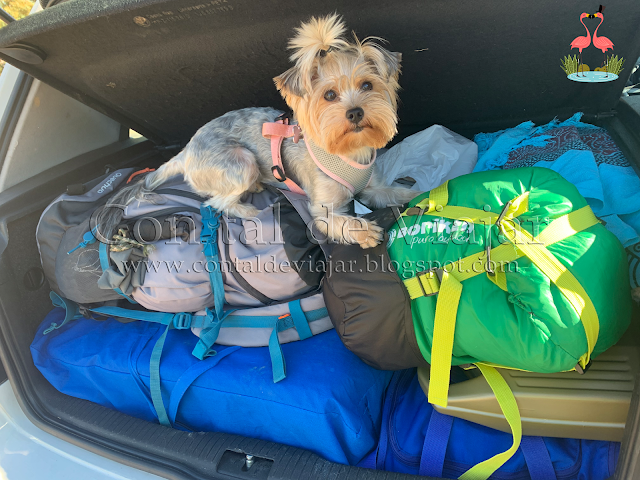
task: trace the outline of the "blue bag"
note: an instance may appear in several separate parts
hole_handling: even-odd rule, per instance
[[[377,445],[384,394],[392,374],[369,367],[345,348],[334,329],[304,340],[281,345],[287,360],[287,378],[277,384],[273,382],[268,347],[249,348],[216,346],[216,354],[201,361],[191,354],[199,339],[191,331],[170,329],[167,333],[160,369],[162,399],[172,424],[177,427],[200,431],[220,431],[282,443],[310,450],[331,461],[346,464],[355,464]],[[167,330],[165,325],[139,321],[123,324],[111,318],[103,321],[81,318],[43,335],[43,331],[53,323],[61,324],[65,317],[65,311],[59,308],[52,311],[41,325],[31,346],[34,363],[51,384],[64,394],[85,399],[148,421],[158,421],[150,392],[150,359],[154,345]]]
[[[448,478],[457,478],[471,467],[509,448],[512,442],[512,435],[464,420],[440,414],[429,403],[419,383],[415,368],[395,373],[390,383],[385,402],[380,440],[377,450],[361,462],[360,466],[389,471]],[[605,480],[614,474],[620,446],[617,442],[523,436],[521,446],[513,457],[492,475],[490,479],[515,480]]]

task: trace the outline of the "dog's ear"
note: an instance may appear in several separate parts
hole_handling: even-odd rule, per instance
[[[294,66],[273,79],[277,88],[285,100],[289,105],[289,100],[293,97],[302,97],[305,92],[302,83],[302,78],[300,70],[298,66]]]
[[[391,52],[377,44],[371,41],[365,40],[361,45],[362,52],[365,58],[378,72],[382,78],[384,78],[388,81],[393,79],[393,80],[397,81],[401,70],[400,63],[401,65],[402,54],[398,52]]]

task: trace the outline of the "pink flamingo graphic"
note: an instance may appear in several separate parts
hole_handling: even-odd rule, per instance
[[[608,38],[603,36],[598,37],[597,33],[599,26],[603,24],[604,19],[603,14],[604,6],[600,5],[599,11],[593,15],[597,18],[600,18],[601,20],[594,32],[593,37],[593,45],[602,51],[604,56],[603,62],[603,66],[607,69],[606,52],[609,48],[613,50],[614,45],[612,41]],[[608,70],[606,76],[604,77],[608,77]]]
[[[579,36],[574,39],[571,43],[571,49],[575,48],[579,48],[579,66],[582,65],[582,50],[590,46],[591,42],[591,36],[589,31],[583,21],[584,18],[590,17],[590,15],[586,13],[582,13],[580,16],[580,22],[584,27],[587,33],[587,36]],[[576,73],[576,76],[580,76],[579,75],[580,68],[578,66],[578,73]],[[585,76],[583,68],[583,77],[587,77]],[[595,42],[595,34],[594,36],[594,44]]]

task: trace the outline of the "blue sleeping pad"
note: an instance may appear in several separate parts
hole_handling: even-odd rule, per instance
[[[200,361],[191,354],[199,339],[188,330],[169,330],[160,366],[163,401],[174,427],[197,431],[219,431],[272,441],[310,450],[329,460],[345,464],[356,464],[378,444],[384,395],[393,373],[370,368],[344,347],[335,331],[331,330],[304,340],[281,345],[287,360],[287,378],[277,384],[273,382],[270,355],[267,347],[249,348],[215,346],[216,355]],[[152,349],[166,326],[138,321],[124,324],[112,319],[101,321],[81,318],[47,334],[41,334],[54,322],[60,324],[64,318],[64,310],[59,308],[52,311],[42,323],[31,346],[34,363],[51,384],[62,393],[90,401],[148,421],[158,421],[149,390],[149,368]]]

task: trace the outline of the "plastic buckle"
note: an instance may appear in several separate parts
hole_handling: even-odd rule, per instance
[[[280,166],[278,165],[274,165],[271,169],[273,175],[276,180],[280,182],[284,182],[287,178],[284,172]],[[278,173],[279,177],[276,175],[276,171]]]
[[[466,364],[461,364],[457,366],[459,367],[466,371],[467,370],[471,370],[477,368],[474,364],[468,363]]]
[[[203,232],[200,236],[200,241],[205,247],[211,244],[212,240],[212,234]]]
[[[418,207],[412,207],[405,210],[404,215],[407,216],[416,216],[421,215],[425,213],[425,210]]]
[[[576,372],[581,375],[585,375],[583,374],[586,373],[591,366],[592,362],[591,358],[584,368],[578,363],[576,364],[575,369]]]
[[[424,288],[422,282],[419,277],[430,273],[434,273],[440,284],[442,283],[443,274],[443,270],[437,267],[433,267],[433,268],[419,272],[415,275],[418,280],[418,283],[422,291],[423,296],[427,297],[437,295],[437,292],[431,293],[427,293]]]
[[[172,323],[174,328],[178,330],[189,329],[191,326],[193,315],[190,313],[180,312],[182,313],[177,313],[173,316]]]

